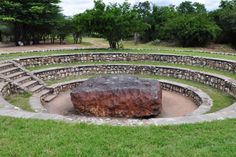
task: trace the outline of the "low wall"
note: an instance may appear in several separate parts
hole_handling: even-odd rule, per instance
[[[22,90],[18,87],[17,86],[10,83],[8,83],[2,82],[0,86],[0,92],[1,94],[4,98],[10,95],[20,93],[24,91]]]
[[[88,75],[111,74],[140,74],[157,75],[177,78],[194,81],[202,83],[216,88],[228,93],[233,96],[236,97],[236,81],[226,77],[219,75],[215,75],[197,71],[180,68],[169,67],[165,66],[155,66],[139,65],[118,64],[114,65],[101,65],[77,66],[61,68],[53,68],[51,69],[34,72],[35,75],[43,80],[51,80],[56,79],[63,78],[74,75],[75,76],[84,75]]]
[[[8,109],[21,110],[21,109],[11,104],[5,100],[6,97],[12,94],[18,93],[23,91],[22,90],[16,87],[16,86],[6,82],[0,81],[0,104],[4,107],[2,108]]]
[[[76,62],[80,62],[105,61],[157,61],[170,63],[183,64],[196,66],[207,67],[214,69],[227,71],[236,73],[236,61],[220,59],[203,57],[189,56],[185,56],[166,54],[151,54],[129,53],[82,53],[80,54],[59,55],[51,56],[39,57],[35,57],[23,58],[15,60],[16,61],[23,66],[27,67],[31,67],[43,65],[54,64],[71,63]]]

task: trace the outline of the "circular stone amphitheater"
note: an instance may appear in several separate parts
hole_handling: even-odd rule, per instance
[[[123,125],[166,125],[196,123],[208,121],[221,120],[229,118],[236,118],[236,61],[228,59],[223,59],[219,56],[228,56],[231,54],[211,54],[207,52],[196,52],[197,54],[201,53],[203,55],[184,55],[178,50],[170,50],[174,54],[157,52],[153,53],[132,50],[128,52],[103,52],[97,50],[89,52],[89,50],[84,51],[70,50],[66,55],[67,50],[60,50],[66,54],[44,55],[8,59],[0,62],[0,115],[18,118],[46,119],[63,121],[68,122],[82,122],[96,124]],[[107,116],[101,117],[82,115],[76,113],[70,98],[70,92],[81,85],[85,81],[89,79],[104,76],[116,76],[118,75],[133,76],[137,78],[148,80],[158,80],[163,91],[162,97],[162,110],[160,115],[142,118],[112,117]],[[31,111],[23,109],[10,102],[9,97],[14,96],[21,96],[24,92],[31,93],[28,101]],[[27,56],[30,52],[22,52],[23,56]]]

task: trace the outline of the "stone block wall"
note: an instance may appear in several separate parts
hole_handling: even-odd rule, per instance
[[[157,61],[170,63],[183,64],[196,66],[207,67],[214,69],[227,71],[231,72],[236,73],[236,61],[227,60],[210,58],[204,57],[189,56],[185,56],[166,54],[144,54],[136,53],[138,54],[132,53],[81,53],[81,54],[59,55],[52,56],[38,57],[33,57],[18,59],[16,61],[23,66],[27,67],[31,67],[43,65],[56,64],[68,63],[79,62],[90,62],[97,61],[95,62],[104,61],[151,61],[149,62]]]
[[[83,66],[79,66],[60,68],[58,69],[56,68],[48,70],[35,72],[35,75],[40,78],[44,80],[51,80],[56,79],[63,78],[74,75],[74,76],[87,75],[111,74],[141,74],[146,75],[144,74],[153,75],[157,75],[170,77],[177,78],[194,81],[198,82],[214,87],[230,94],[235,97],[236,97],[236,81],[220,75],[216,75],[185,69],[171,67],[159,66],[153,66],[131,65],[124,65],[118,64],[120,65],[97,65]]]
[[[19,93],[23,92],[23,90],[17,87],[17,86],[10,83],[1,83],[0,87],[0,91],[3,98],[4,96],[4,98],[10,95]]]

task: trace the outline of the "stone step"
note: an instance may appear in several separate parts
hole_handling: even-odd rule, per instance
[[[0,71],[13,67],[14,67],[14,64],[12,63],[2,63],[4,64],[0,64]]]
[[[2,71],[0,71],[0,74],[7,75],[8,75],[12,74],[21,70],[21,69],[17,67],[13,67]]]
[[[56,98],[57,96],[57,94],[53,94],[46,96],[44,99],[45,102],[49,102]]]
[[[42,91],[44,87],[43,85],[37,85],[35,86],[30,88],[29,91],[34,92],[32,93],[36,93]]]
[[[33,87],[39,84],[39,82],[34,80],[30,80],[32,81],[29,81],[21,85],[20,86],[20,87],[26,89],[24,88],[28,88],[28,89]]]
[[[39,92],[37,93],[42,96],[47,94],[51,92],[50,91],[49,89],[44,89]]]
[[[26,73],[22,71],[18,72],[5,76],[8,78],[14,80],[27,75],[26,74]]]
[[[14,82],[19,84],[23,84],[31,80],[31,76],[24,76],[22,77],[21,77],[17,79],[14,80]]]

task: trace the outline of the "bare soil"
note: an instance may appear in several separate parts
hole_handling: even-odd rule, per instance
[[[68,49],[81,48],[85,48],[85,46],[83,46],[76,44],[66,44],[62,45],[58,44],[41,44],[37,45],[23,46],[12,46],[14,45],[8,46],[1,46],[0,44],[0,54],[7,53],[19,52],[30,51],[35,51],[52,50]]]

